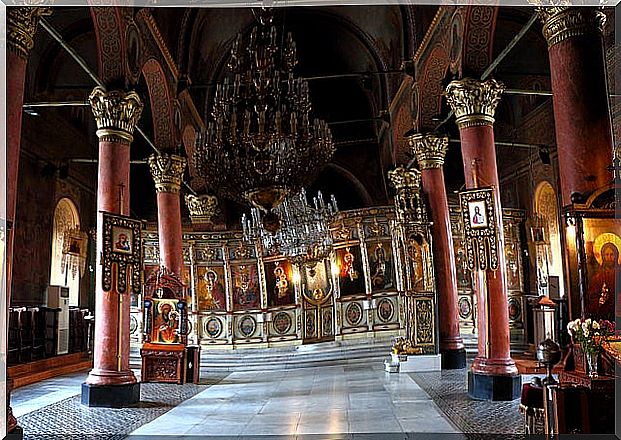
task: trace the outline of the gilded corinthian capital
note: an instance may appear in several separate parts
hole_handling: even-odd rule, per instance
[[[182,178],[186,165],[186,159],[180,156],[163,154],[153,154],[148,159],[150,170],[156,186],[156,192],[179,193]]]
[[[465,78],[461,80],[452,81],[446,88],[445,95],[449,104],[456,116],[456,122],[459,128],[465,128],[473,126],[489,125],[493,125],[494,121],[494,114],[504,88],[503,84],[493,79],[482,81],[469,78]]]
[[[419,170],[415,169],[408,169],[401,167],[399,167],[394,170],[388,172],[388,177],[393,187],[399,192],[404,190],[417,191],[420,189],[421,179],[421,174]]]
[[[133,141],[133,132],[141,115],[144,106],[136,92],[111,91],[107,93],[104,88],[98,86],[90,93],[89,100],[93,113],[95,117],[98,129],[96,133],[100,140],[106,142],[113,142],[129,144]]]
[[[567,39],[578,36],[592,34],[601,35],[607,18],[603,12],[593,8],[583,7],[575,7],[559,6],[549,7],[541,6],[536,9],[543,24],[543,34],[547,41],[549,48]]]
[[[420,195],[421,183],[421,172],[416,169],[408,169],[399,167],[394,170],[387,173],[392,186],[396,189],[395,200],[395,207],[398,223],[404,225],[412,225],[417,223],[426,222],[426,211]]]
[[[187,205],[190,212],[190,217],[193,224],[199,224],[212,223],[213,218],[217,212],[218,198],[212,195],[205,195],[195,196],[191,194],[186,194],[185,199]]]
[[[7,10],[6,24],[7,22],[7,36],[8,48],[16,53],[22,58],[27,59],[34,44],[34,36],[36,32],[40,16],[51,15],[53,9],[49,7],[9,7]]]
[[[417,133],[407,138],[408,144],[414,154],[421,169],[427,169],[442,168],[448,147],[448,137],[444,136],[438,136],[431,134],[425,134]]]

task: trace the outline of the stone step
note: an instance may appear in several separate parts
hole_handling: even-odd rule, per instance
[[[370,365],[374,363],[382,363],[390,354],[392,338],[376,338],[374,339],[361,339],[350,341],[337,341],[303,345],[265,348],[249,347],[237,347],[233,349],[227,349],[203,346],[201,350],[201,372],[264,371],[336,365]],[[468,357],[473,358],[478,351],[476,335],[462,335]],[[140,369],[141,363],[139,348],[133,346],[130,352],[130,364],[132,368]]]
[[[201,372],[228,371],[251,371],[302,368],[331,365],[341,365],[364,364],[376,362],[380,364],[390,355],[391,340],[352,343],[334,342],[298,346],[266,348],[237,348],[233,350],[211,349],[202,346],[201,355]],[[141,360],[138,348],[133,348],[130,352],[130,364],[132,368],[140,368]]]

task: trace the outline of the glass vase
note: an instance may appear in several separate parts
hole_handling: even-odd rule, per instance
[[[599,353],[595,352],[586,352],[587,366],[587,373],[589,377],[593,378],[598,377],[598,367]]]

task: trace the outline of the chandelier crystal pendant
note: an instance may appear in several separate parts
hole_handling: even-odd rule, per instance
[[[294,77],[293,70],[297,63],[295,43],[288,32],[281,50],[277,44],[278,37],[269,12],[264,10],[254,15],[260,23],[251,32],[246,42],[238,35],[233,44],[228,65],[231,75],[216,87],[211,117],[204,130],[197,136],[194,157],[195,168],[212,190],[222,197],[253,206],[267,213],[280,204],[287,195],[296,193],[313,181],[319,171],[331,158],[335,150],[330,129],[325,121],[310,118],[311,106],[307,81]]]
[[[292,196],[288,196],[279,206],[274,209],[276,215],[281,219],[279,229],[269,231],[269,224],[261,221],[260,210],[252,207],[250,218],[243,214],[242,225],[244,239],[248,241],[260,240],[265,251],[269,254],[281,254],[285,256],[293,263],[297,265],[305,264],[311,266],[317,262],[328,257],[332,249],[333,241],[329,226],[339,209],[335,198],[332,194],[330,203],[325,204],[321,191],[313,200],[314,207],[309,205],[306,198],[306,193],[304,189]]]

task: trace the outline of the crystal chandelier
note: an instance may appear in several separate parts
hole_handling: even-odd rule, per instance
[[[297,63],[295,42],[289,32],[284,40],[283,48],[279,50],[276,28],[271,26],[272,18],[268,11],[263,10],[254,14],[259,23],[252,31],[245,46],[239,33],[233,44],[229,63],[230,75],[216,88],[211,117],[204,130],[197,136],[194,163],[197,171],[218,195],[254,206],[267,213],[280,204],[287,195],[297,193],[314,179],[319,171],[332,157],[334,149],[331,133],[325,121],[310,118],[311,106],[307,81],[293,76],[293,70]]]
[[[330,203],[325,204],[321,191],[313,200],[314,208],[307,203],[305,189],[292,196],[288,196],[274,211],[281,220],[280,228],[273,232],[268,231],[269,225],[265,226],[261,220],[259,208],[252,208],[250,219],[244,214],[242,218],[242,226],[244,237],[247,241],[260,240],[263,247],[268,253],[285,255],[293,263],[299,265],[305,264],[311,265],[329,256],[332,249],[333,241],[329,226],[331,220],[338,211],[336,200],[332,194]]]

